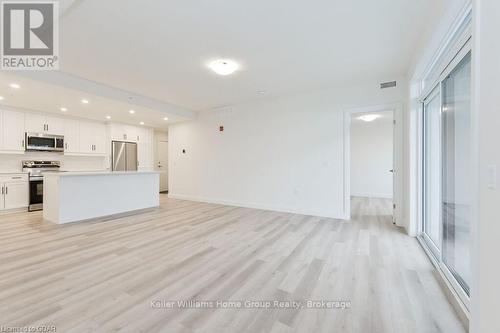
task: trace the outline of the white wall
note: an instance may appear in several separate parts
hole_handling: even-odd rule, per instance
[[[392,112],[386,112],[384,117],[371,122],[367,122],[353,119],[351,126],[351,196],[392,198],[393,194],[393,182],[392,173],[388,171],[393,169],[393,135]],[[358,117],[355,114],[353,118]]]
[[[343,111],[349,108],[400,102],[405,99],[406,85],[404,78],[398,78],[398,88],[379,90],[379,81],[364,84],[269,100],[212,111],[202,112],[196,120],[169,126],[169,189],[171,197],[222,203],[339,218],[344,218],[347,213],[344,208],[344,125]],[[224,132],[219,132],[219,125],[224,125]]]
[[[471,333],[489,333],[500,332],[500,321],[498,317],[500,306],[500,265],[498,261],[498,255],[500,251],[500,192],[498,179],[492,179],[489,175],[488,169],[500,167],[500,150],[498,144],[500,140],[500,116],[499,107],[500,75],[500,40],[496,32],[500,31],[500,0],[476,0],[473,11],[474,15],[473,80],[474,117],[472,123],[475,130],[477,140],[474,146],[478,148],[477,156],[479,160],[478,166],[479,182],[478,190],[479,196],[474,222],[473,237],[473,283],[471,293]]]

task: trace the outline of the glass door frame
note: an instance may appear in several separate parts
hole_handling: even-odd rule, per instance
[[[418,237],[428,254],[432,256],[431,260],[445,277],[454,294],[459,298],[468,311],[470,308],[470,296],[465,290],[455,277],[449,268],[445,264],[443,260],[443,250],[442,252],[443,236],[442,201],[441,199],[439,205],[440,224],[439,226],[441,251],[437,251],[432,245],[432,240],[424,233],[425,203],[424,197],[425,193],[425,162],[424,139],[425,131],[424,114],[425,102],[439,92],[440,98],[439,125],[440,131],[439,141],[440,159],[440,165],[442,165],[442,100],[443,82],[462,60],[472,52],[472,47],[471,38],[469,38],[462,47],[445,68],[432,88],[421,102],[421,114],[419,118],[421,122],[420,131],[420,154],[421,158],[420,163],[420,187],[421,189],[419,209],[419,224]],[[441,178],[439,185],[439,194],[442,199],[442,185],[443,169],[441,168],[440,172]],[[471,220],[471,224],[475,222]]]
[[[421,119],[422,123],[422,168],[422,172],[421,215],[421,227],[419,231],[422,238],[430,251],[439,262],[441,262],[442,256],[443,231],[442,216],[442,204],[441,199],[438,206],[439,240],[439,244],[436,244],[425,231],[425,216],[426,202],[425,198],[426,190],[426,170],[425,166],[427,161],[425,148],[426,132],[426,113],[428,102],[437,95],[439,99],[439,114],[438,116],[439,120],[437,125],[440,130],[437,143],[439,151],[438,154],[440,167],[442,164],[442,138],[441,134],[442,122],[442,93],[441,80],[431,91],[426,97],[422,103],[422,115]],[[442,198],[442,182],[440,181],[438,185],[438,197]],[[440,169],[440,177],[442,177],[442,169]]]

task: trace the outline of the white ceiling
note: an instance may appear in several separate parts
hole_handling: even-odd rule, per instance
[[[320,0],[314,1],[292,0],[263,0],[241,1],[215,0],[105,0],[75,1],[61,20],[61,56],[62,70],[76,75],[192,109],[199,110],[262,98],[256,91],[266,90],[273,95],[296,93],[326,86],[369,79],[390,78],[407,72],[415,46],[426,25],[426,12],[439,0]],[[233,58],[244,67],[238,74],[226,77],[217,76],[206,68],[207,62],[220,57]]]
[[[139,125],[141,121],[145,123],[144,126],[165,129],[172,123],[188,119],[189,118],[169,113],[169,114],[148,108],[123,102],[113,99],[103,97],[81,91],[26,78],[21,76],[2,72],[0,76],[0,96],[5,98],[0,101],[0,105],[6,105],[20,109],[36,111],[50,112],[61,115],[79,117],[101,121],[107,121],[106,116],[111,116],[111,121]],[[12,89],[9,83],[16,83],[20,85],[20,89]],[[81,103],[81,99],[86,99],[90,102],[86,104]],[[61,106],[67,108],[66,113],[60,110]],[[133,115],[129,113],[130,108],[136,112]],[[163,120],[164,116],[168,118],[168,121]]]
[[[61,0],[60,39],[60,77],[47,84],[43,75],[22,76],[17,80],[29,80],[24,85],[33,89],[20,91],[24,98],[11,97],[3,102],[10,105],[48,111],[57,110],[61,103],[67,104],[81,116],[103,117],[111,112],[113,119],[134,124],[138,119],[128,117],[124,109],[144,107],[144,120],[159,126],[164,126],[153,121],[167,115],[173,122],[193,117],[192,109],[196,111],[283,95],[303,92],[325,87],[365,80],[388,80],[406,73],[418,41],[428,22],[426,12],[444,0],[319,0],[315,1],[275,0],[230,1],[226,0]],[[206,67],[209,62],[219,57],[235,59],[243,68],[233,75],[224,77],[216,75]],[[95,85],[85,93],[94,92],[93,100],[102,100],[102,105],[80,110],[78,90],[89,84]],[[0,84],[13,79],[3,71],[0,75]],[[68,89],[66,83],[81,80]],[[125,98],[126,94],[135,95],[135,100]],[[0,94],[4,94],[5,85],[1,85]],[[256,93],[264,89],[266,94]]]

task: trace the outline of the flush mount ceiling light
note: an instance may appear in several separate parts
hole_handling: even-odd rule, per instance
[[[141,120],[140,125],[144,125],[144,121],[143,123]]]
[[[370,122],[375,120],[381,117],[381,115],[375,114],[371,114],[367,115],[364,115],[357,118],[358,119],[363,121]]]
[[[168,117],[164,117],[163,120],[168,121]]]
[[[63,112],[66,112],[67,110],[67,108],[66,107],[62,107],[59,109]]]
[[[129,110],[130,115],[131,114],[135,114],[135,110],[131,110],[133,109]]]
[[[109,119],[107,120],[111,119],[111,116],[107,115],[109,116],[106,116],[106,119]]]
[[[4,98],[3,96],[0,96],[0,101],[5,99]]]
[[[20,87],[20,85],[16,83],[11,83],[9,86],[14,89],[19,89]]]
[[[80,101],[84,104],[89,104],[89,101],[87,99],[83,99]]]
[[[208,66],[216,73],[223,76],[229,75],[235,72],[239,67],[239,65],[235,62],[229,59],[221,59],[213,61]]]

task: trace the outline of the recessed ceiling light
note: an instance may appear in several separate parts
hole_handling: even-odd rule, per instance
[[[164,117],[163,120],[168,121],[168,117]]]
[[[131,110],[133,109],[129,110],[130,115],[131,114],[135,114],[135,110]]]
[[[83,99],[80,101],[84,104],[89,104],[89,101],[87,99]]]
[[[144,121],[143,123],[141,120],[140,125],[144,125]]]
[[[63,112],[66,112],[67,110],[67,108],[66,107],[62,107],[59,109]]]
[[[2,96],[0,96],[0,100],[4,100],[4,97]]]
[[[374,121],[375,120],[381,117],[381,115],[375,114],[370,114],[368,115],[364,115],[357,118],[357,119],[362,120],[368,122]]]
[[[106,119],[109,119],[107,120],[111,119],[111,116],[107,115],[109,116],[106,116]]]
[[[12,83],[11,82],[10,87],[14,89],[19,89],[20,87],[20,85],[16,83]]]
[[[229,75],[235,72],[239,67],[239,65],[235,62],[231,60],[227,59],[221,59],[213,61],[209,65],[209,67],[216,73],[223,76]]]

